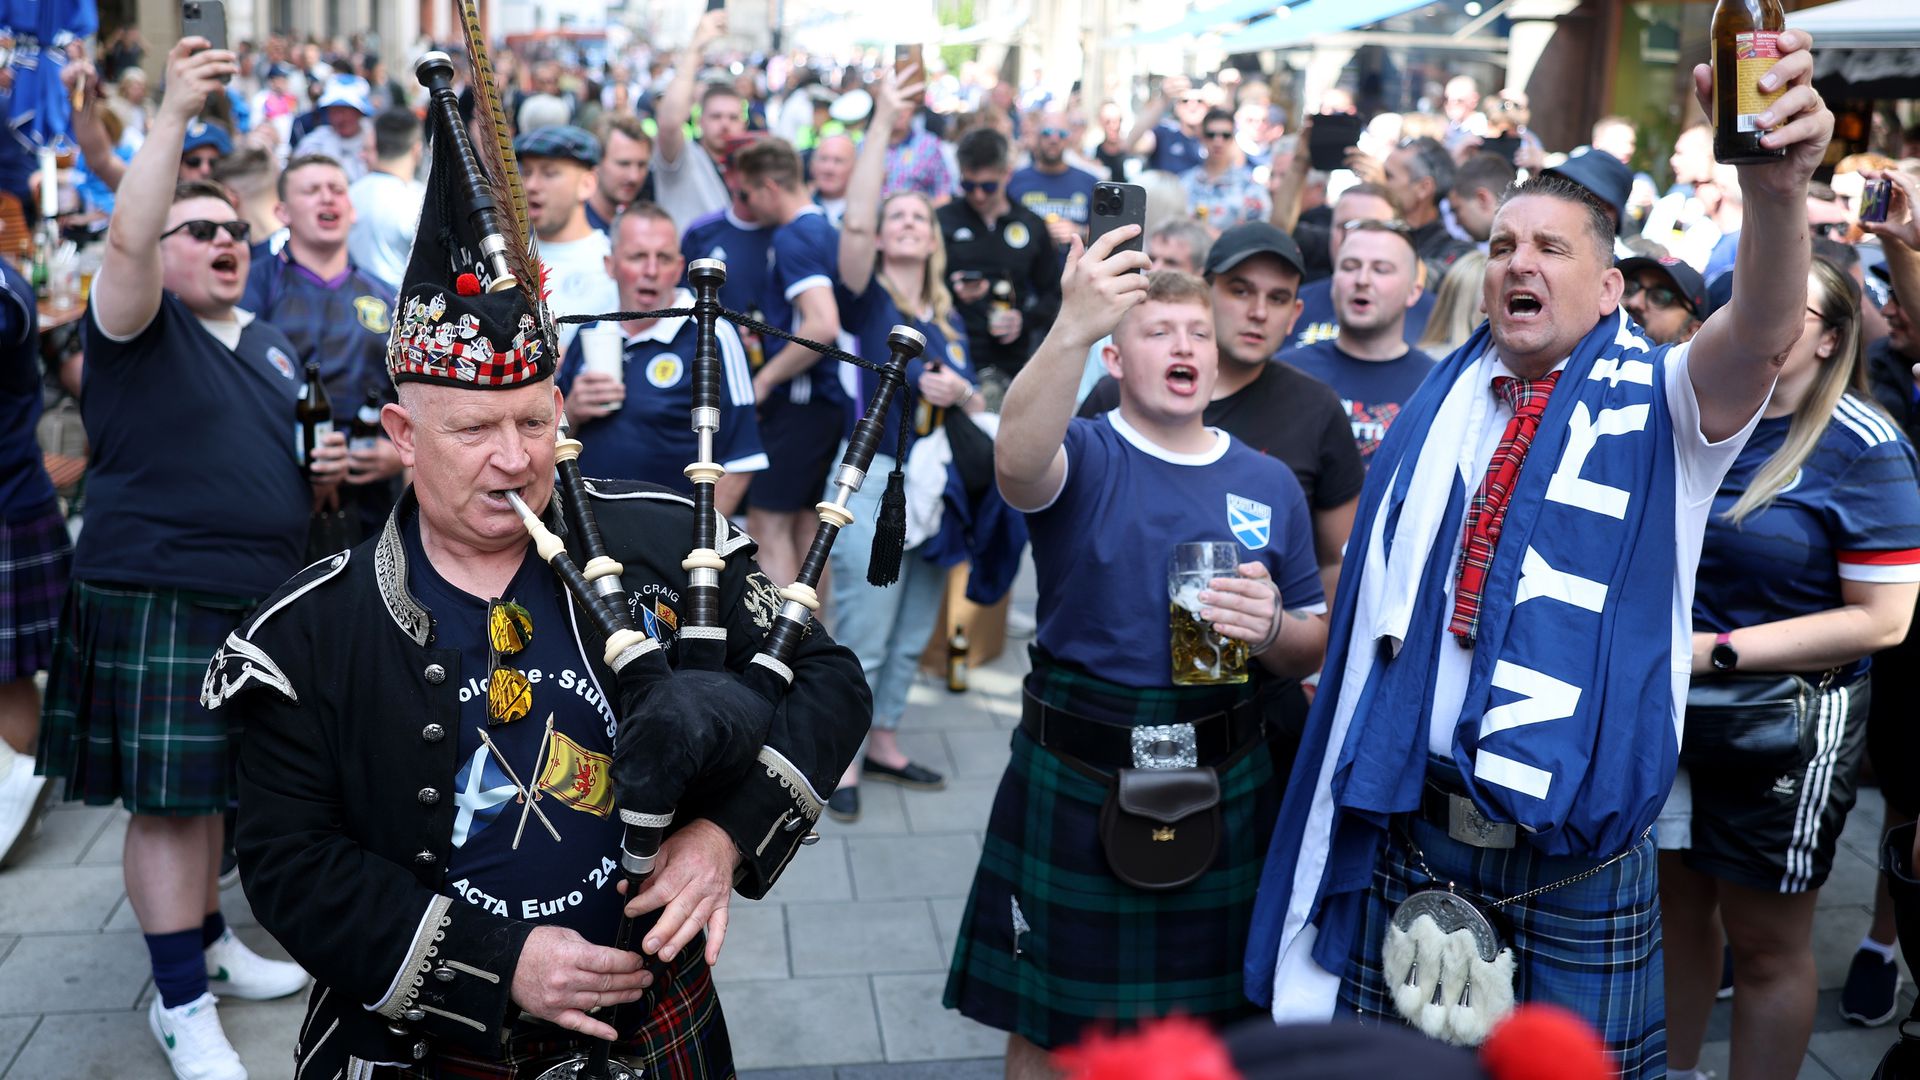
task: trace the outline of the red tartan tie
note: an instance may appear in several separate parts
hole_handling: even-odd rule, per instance
[[[1467,510],[1462,555],[1458,569],[1453,614],[1448,628],[1464,646],[1471,646],[1476,638],[1484,585],[1494,557],[1511,494],[1559,372],[1555,371],[1536,381],[1503,376],[1492,379],[1492,390],[1509,404],[1514,412],[1490,461],[1483,483],[1474,495]]]

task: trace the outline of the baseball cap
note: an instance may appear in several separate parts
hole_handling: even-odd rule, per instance
[[[370,102],[370,89],[365,79],[352,75],[337,75],[328,79],[321,97],[315,107],[323,109],[333,106],[349,106],[369,117],[373,112]]]
[[[1304,261],[1298,245],[1287,233],[1265,221],[1252,221],[1233,226],[1220,234],[1210,250],[1204,268],[1206,277],[1226,272],[1255,255],[1268,254],[1279,258],[1297,273],[1304,274]]]
[[[513,148],[516,155],[523,158],[546,158],[570,160],[590,168],[596,166],[601,158],[601,150],[598,140],[590,133],[573,125],[558,125],[538,128],[521,134],[515,141]]]
[[[1676,258],[1639,256],[1618,261],[1615,266],[1625,273],[1645,268],[1655,270],[1665,275],[1672,284],[1691,314],[1704,320],[1709,312],[1708,288],[1701,274],[1690,265]]]
[[[197,149],[209,147],[216,149],[222,157],[232,154],[232,145],[231,140],[225,129],[218,125],[195,119],[189,123],[182,147],[182,156]]]
[[[853,124],[865,120],[873,109],[873,100],[869,92],[860,88],[855,88],[839,96],[829,107],[830,118],[845,124]]]
[[[1614,211],[1617,233],[1620,224],[1626,220],[1625,208],[1631,191],[1633,177],[1627,167],[1611,155],[1582,148],[1560,165],[1544,170],[1548,174],[1557,175],[1586,189]]]

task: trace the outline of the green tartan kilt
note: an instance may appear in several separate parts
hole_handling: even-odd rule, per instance
[[[160,816],[194,816],[225,812],[235,796],[233,754],[239,733],[227,723],[235,709],[216,717],[198,702],[211,654],[258,603],[251,599],[193,592],[73,581],[56,636],[43,713],[37,768],[47,776],[66,778],[65,798],[102,806],[120,800],[133,813]]]
[[[959,931],[943,1003],[982,1024],[1021,1035],[1045,1049],[1074,1044],[1092,1030],[1122,1031],[1150,1019],[1180,1012],[1220,1026],[1260,1013],[1243,996],[1242,968],[1253,903],[1281,792],[1269,752],[1256,747],[1221,772],[1222,840],[1214,864],[1200,879],[1178,890],[1148,892],[1123,884],[1109,869],[1098,838],[1098,818],[1108,790],[1017,730],[1012,735],[1012,757],[995,797],[980,861]],[[1251,687],[1198,691],[1188,688],[1134,690],[1049,666],[1039,654],[1027,687],[1044,702],[1083,715],[1117,719],[1124,709],[1134,724],[1172,723],[1217,711],[1251,693]]]

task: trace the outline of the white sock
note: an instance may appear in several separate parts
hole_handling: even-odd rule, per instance
[[[1891,944],[1883,944],[1869,936],[1863,938],[1859,946],[1859,951],[1870,951],[1880,956],[1885,963],[1893,963],[1895,959],[1895,946]]]

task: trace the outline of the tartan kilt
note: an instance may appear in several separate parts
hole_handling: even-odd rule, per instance
[[[56,501],[20,517],[0,520],[0,684],[24,679],[50,667],[56,630],[67,588],[71,562],[71,549],[64,516]]]
[[[160,816],[193,816],[225,812],[236,795],[233,753],[240,729],[230,725],[231,709],[217,717],[200,705],[201,688],[212,654],[258,602],[252,599],[195,592],[74,581],[69,590],[57,634],[42,717],[38,767],[45,776],[66,778],[65,798],[102,806],[120,800],[133,813]]]
[[[1575,1012],[1596,1028],[1622,1079],[1656,1080],[1666,1074],[1663,958],[1657,887],[1657,852],[1651,837],[1642,837],[1626,857],[1587,879],[1493,911],[1490,916],[1516,957],[1515,1000],[1520,1003],[1551,1003]],[[1382,972],[1382,948],[1393,910],[1412,893],[1433,884],[1408,848],[1406,831],[1396,825],[1377,865],[1339,996],[1339,1011],[1358,1015],[1362,1022],[1405,1023],[1394,1008]],[[1541,856],[1523,842],[1512,849],[1481,849],[1449,839],[1446,832],[1411,815],[1401,818],[1434,874],[1480,904],[1515,896],[1590,869],[1596,860]]]
[[[665,979],[641,1001],[624,1007],[628,1011],[648,1007],[642,1028],[630,1038],[614,1044],[612,1058],[641,1072],[644,1080],[733,1080],[736,1074],[727,1027],[704,955],[704,935],[687,944]],[[563,1055],[591,1049],[591,1040],[544,1026],[540,1030],[511,1037],[504,1060],[483,1060],[443,1047],[427,1063],[374,1074],[406,1080],[531,1080]]]
[[[1091,1029],[1124,1030],[1146,1020],[1181,1012],[1220,1027],[1260,1013],[1244,997],[1241,974],[1254,897],[1281,795],[1269,753],[1258,746],[1221,770],[1221,845],[1214,864],[1196,881],[1180,889],[1148,892],[1124,884],[1111,873],[1098,838],[1098,818],[1108,790],[1017,729],[1012,736],[1012,757],[996,794],[980,860],[956,943],[943,1004],[983,1024],[1020,1035],[1046,1049],[1076,1043]],[[1172,723],[1217,711],[1250,696],[1254,687],[1131,689],[1050,665],[1037,650],[1027,689],[1048,704],[1083,715],[1142,724]],[[1027,926],[1016,934],[1016,916]]]

